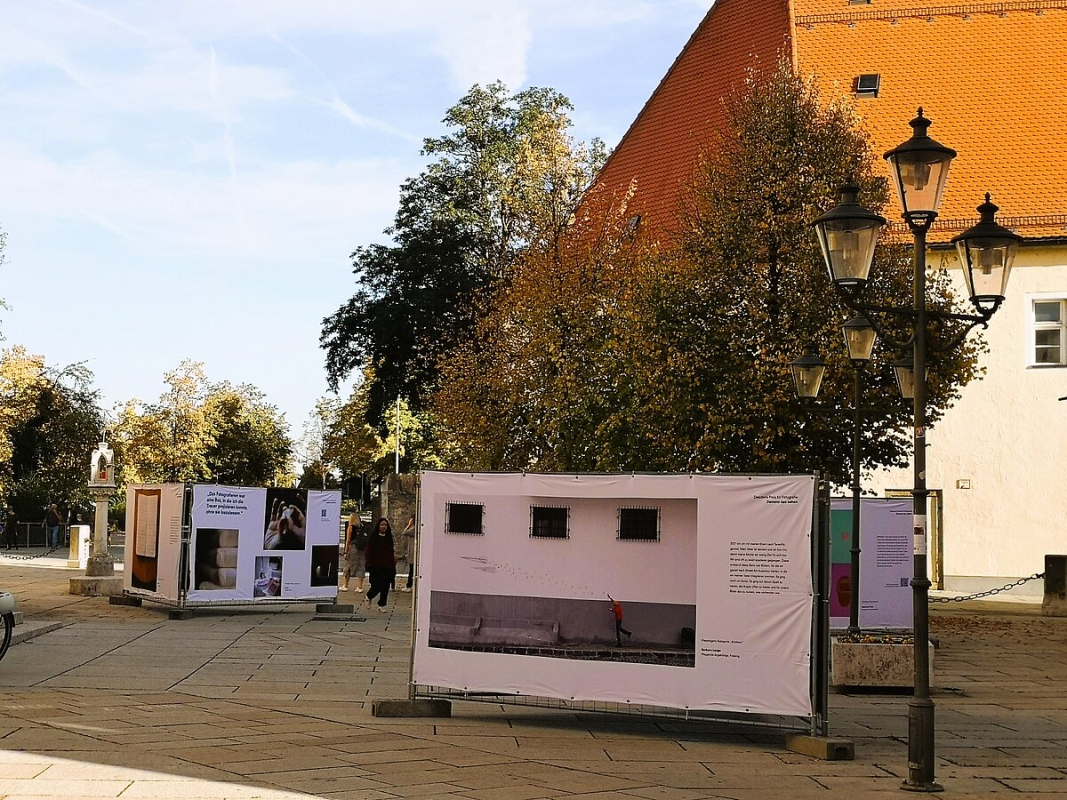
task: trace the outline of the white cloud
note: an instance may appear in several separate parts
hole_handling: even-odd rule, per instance
[[[475,13],[448,15],[441,18],[435,29],[433,49],[448,63],[457,88],[463,92],[475,83],[486,84],[498,79],[510,87],[518,88],[526,81],[526,59],[532,35],[529,24],[529,14],[522,3],[493,3],[469,2],[461,5],[480,7]]]
[[[394,127],[380,120],[360,114],[350,107],[346,102],[335,96],[332,101],[322,103],[357,128],[364,128],[376,130],[393,135],[414,143],[422,142],[422,138]]]
[[[0,152],[0,170],[5,176],[4,200],[0,200],[0,214],[94,220],[109,230],[145,248],[180,248],[193,254],[249,259],[298,259],[309,252],[320,252],[323,243],[341,240],[350,251],[360,236],[375,238],[396,207],[399,185],[410,170],[406,164],[348,159],[336,162],[245,163],[235,184],[227,173],[131,166],[114,153],[101,153],[77,162],[57,165],[31,152]]]
[[[570,28],[602,30],[654,14],[654,4],[644,0],[458,0],[446,4],[436,0],[395,0],[391,2],[336,0],[255,0],[219,2],[215,0],[184,0],[180,3],[143,3],[131,0],[109,3],[105,12],[92,3],[69,0],[35,0],[7,19],[9,35],[1,37],[0,63],[28,57],[34,52],[17,42],[36,31],[60,43],[68,54],[92,49],[117,40],[129,48],[173,50],[184,40],[243,38],[271,34],[285,38],[291,35],[316,34],[374,36],[403,34],[411,37],[412,50],[427,49],[441,56],[456,86],[462,89],[499,78],[516,88],[526,80],[526,59],[537,30]],[[709,5],[705,0],[675,0],[686,4]]]
[[[422,168],[421,138],[439,134],[441,115],[471,84],[503,79],[514,91],[531,82],[595,99],[579,105],[576,118],[607,138],[635,115],[646,97],[625,97],[634,59],[617,45],[620,37],[663,48],[656,35],[667,28],[684,43],[683,17],[702,14],[698,0],[294,0],[183,0],[169,3],[138,0],[34,0],[5,4],[0,42],[0,226],[10,234],[3,292],[14,308],[4,319],[4,334],[60,364],[92,357],[105,397],[156,397],[161,373],[187,356],[207,361],[212,378],[255,382],[299,421],[324,383],[317,334],[321,319],[352,291],[347,255],[358,245],[378,240],[396,212],[399,185]],[[116,341],[87,341],[79,317],[99,296],[116,316]],[[299,366],[299,378],[279,376],[272,355]],[[279,299],[298,311],[288,319],[274,312]],[[622,100],[603,102],[606,79]],[[665,68],[677,50],[673,41],[662,56]],[[660,78],[640,74],[642,88]]]

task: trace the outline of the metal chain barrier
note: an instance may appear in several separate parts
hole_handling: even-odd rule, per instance
[[[0,557],[13,560],[24,561],[32,560],[42,558],[50,555],[63,548],[61,547],[62,546],[50,549],[45,552],[32,555],[11,555],[6,552],[0,552]],[[27,549],[30,547],[27,544]]]
[[[1027,578],[1023,578],[998,588],[993,589],[968,595],[947,598],[935,597],[928,597],[929,603],[939,603],[962,602],[992,596],[1025,584],[1030,581],[1044,578],[1046,573],[1037,573]]]

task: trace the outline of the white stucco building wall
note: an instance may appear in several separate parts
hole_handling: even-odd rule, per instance
[[[944,504],[942,561],[946,590],[964,592],[984,590],[1044,571],[1044,554],[1067,552],[1067,402],[1057,399],[1067,395],[1067,364],[1035,366],[1034,300],[1060,301],[1060,337],[1067,340],[1067,245],[1027,246],[1021,249],[1009,282],[1007,298],[985,332],[990,351],[981,358],[987,374],[964,388],[958,403],[928,432],[927,486],[943,492]],[[864,485],[881,496],[888,489],[911,489],[913,479],[911,468],[881,471],[869,476]],[[1011,592],[1015,595],[1041,594],[1041,583],[1036,581]],[[1067,343],[1061,343],[1062,359],[1067,359]],[[930,264],[939,262],[941,254],[932,254]]]

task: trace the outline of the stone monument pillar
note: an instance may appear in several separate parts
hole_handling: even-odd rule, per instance
[[[92,543],[92,554],[87,561],[86,575],[92,577],[114,577],[114,560],[108,552],[108,506],[110,498],[116,493],[114,454],[105,441],[101,441],[92,454],[90,468],[89,493],[95,504],[95,520]]]

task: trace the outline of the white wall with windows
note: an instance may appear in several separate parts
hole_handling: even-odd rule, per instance
[[[983,334],[990,350],[980,358],[986,374],[963,389],[961,398],[928,433],[928,488],[944,490],[944,571],[947,590],[965,592],[989,588],[1043,571],[1045,554],[1067,552],[1067,402],[1057,399],[1067,395],[1067,245],[1027,246],[1021,250],[1008,286],[1008,297]],[[877,472],[865,484],[879,494],[888,489],[911,489],[913,479],[910,468]],[[1040,581],[1012,591],[1012,595],[1041,594]],[[931,265],[940,262],[940,252],[930,258]]]

